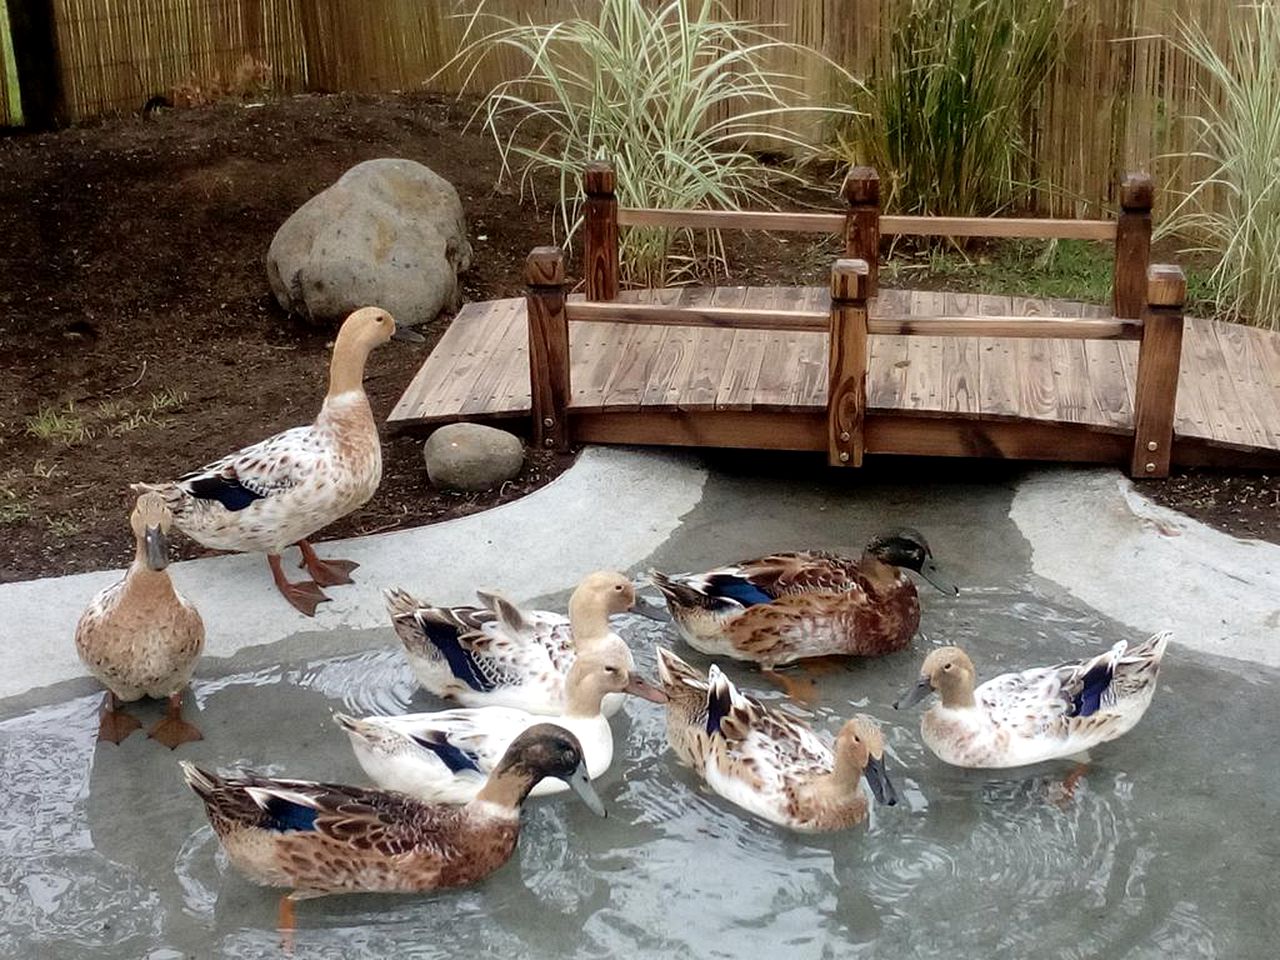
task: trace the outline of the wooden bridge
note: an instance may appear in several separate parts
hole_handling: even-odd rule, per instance
[[[1171,463],[1280,467],[1280,336],[1252,328],[1182,317],[1186,283],[1178,266],[1149,265],[1152,189],[1148,177],[1130,174],[1121,185],[1122,214],[1114,221],[893,217],[880,215],[875,172],[856,168],[845,182],[846,213],[779,213],[618,209],[611,167],[594,163],[586,173],[585,296],[567,296],[563,257],[557,247],[537,248],[527,260],[528,296],[465,305],[396,405],[389,419],[395,425],[528,419],[533,443],[562,450],[575,441],[827,451],[832,465],[860,466],[864,455],[886,453],[1123,463],[1136,476],[1165,476]],[[907,233],[924,235],[1064,237],[1115,241],[1116,269],[1112,309],[1038,299],[876,289],[879,237]],[[844,233],[846,256],[833,264],[830,288],[732,287],[618,291],[618,230],[622,227],[733,228]]]

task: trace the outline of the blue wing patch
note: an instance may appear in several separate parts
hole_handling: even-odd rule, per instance
[[[750,582],[737,577],[721,575],[708,579],[708,590],[718,596],[730,599],[747,606],[770,603],[775,599]]]
[[[722,684],[711,687],[708,692],[708,702],[706,726],[707,733],[713,735],[720,734],[720,721],[729,713],[731,706],[731,696],[727,686]]]
[[[496,686],[482,671],[472,653],[463,647],[458,637],[456,629],[448,625],[420,617],[419,622],[423,627],[428,640],[437,648],[444,657],[454,677],[460,680],[478,692],[488,692]]]
[[[413,740],[425,748],[435,753],[452,773],[459,773],[468,770],[482,772],[474,756],[450,743],[441,731],[429,731],[423,736],[412,736]]]
[[[1089,717],[1100,709],[1102,700],[1112,681],[1113,673],[1110,664],[1104,662],[1097,665],[1087,672],[1082,679],[1080,691],[1073,698],[1070,716]]]
[[[194,497],[206,500],[214,500],[220,503],[228,510],[234,512],[243,510],[257,500],[263,499],[264,495],[247,488],[236,479],[227,478],[220,475],[213,475],[186,481],[186,485]]]
[[[273,795],[268,801],[265,812],[268,818],[267,828],[283,832],[289,830],[304,831],[311,831],[315,829],[317,810],[311,807],[295,803]]]

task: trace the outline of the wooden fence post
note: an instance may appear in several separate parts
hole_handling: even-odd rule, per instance
[[[868,268],[866,287],[867,297],[875,297],[878,291],[879,224],[880,210],[880,184],[877,172],[872,167],[858,166],[850,169],[839,191],[849,207],[846,217],[845,230],[845,258],[864,260]]]
[[[1113,315],[1133,319],[1139,317],[1147,303],[1148,285],[1147,272],[1150,256],[1154,188],[1152,178],[1146,173],[1127,173],[1122,178],[1120,188],[1121,213],[1117,222],[1113,295]]]
[[[1131,463],[1131,475],[1135,477],[1166,477],[1169,472],[1183,329],[1183,309],[1186,291],[1186,280],[1180,266],[1151,265],[1147,273],[1147,304],[1142,314],[1143,328],[1140,343],[1134,409],[1134,445]]]
[[[867,303],[870,269],[868,262],[861,259],[838,259],[834,264],[831,277],[831,304],[829,336],[828,433],[829,463],[834,466],[861,466],[864,452],[863,432],[866,406],[866,379],[868,355],[868,322]]]
[[[609,161],[592,161],[584,168],[584,191],[586,195],[584,260],[583,269],[586,282],[586,299],[593,301],[609,301],[618,298],[619,257],[618,206],[616,195],[616,172]]]
[[[559,247],[546,246],[533,249],[526,260],[526,295],[532,418],[532,441],[536,447],[567,451],[571,442],[567,414],[570,397],[570,366],[568,324],[565,308],[565,276],[563,252]]]
[[[18,84],[24,126],[34,130],[47,129],[64,124],[68,118],[63,77],[63,62],[60,57],[57,39],[57,4],[52,0],[9,0],[7,5],[11,44]]]

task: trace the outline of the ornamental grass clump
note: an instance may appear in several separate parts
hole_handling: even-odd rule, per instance
[[[478,112],[501,150],[504,175],[518,176],[523,190],[534,172],[550,171],[558,177],[560,194],[554,225],[557,238],[568,244],[578,227],[583,197],[580,177],[587,161],[604,158],[615,163],[619,204],[631,207],[738,209],[745,205],[767,205],[768,183],[781,173],[761,160],[759,149],[806,151],[811,145],[789,129],[802,114],[829,115],[833,110],[810,104],[800,77],[775,68],[778,61],[812,59],[824,68],[836,69],[815,51],[771,37],[761,26],[730,19],[717,0],[679,0],[658,4],[641,0],[604,0],[589,13],[552,24],[523,23],[478,11],[468,24],[467,37],[486,19],[494,28],[475,39],[464,39],[458,58],[473,73],[484,56],[515,54],[526,68],[489,90]],[[723,272],[724,251],[719,232],[630,228],[621,233],[621,279],[625,284],[651,286]]]
[[[880,174],[886,208],[912,214],[973,216],[1000,213],[1031,189],[1030,121],[1063,43],[1063,0],[900,0],[886,23],[884,49],[864,92],[854,91],[853,99],[860,113],[836,134],[837,151],[845,160],[874,166]]]
[[[1237,6],[1231,13],[1226,40],[1220,50],[1199,24],[1180,20],[1176,44],[1198,64],[1205,82],[1199,85],[1199,111],[1187,119],[1198,127],[1197,147],[1183,158],[1208,165],[1212,172],[1198,180],[1165,224],[1165,230],[1199,238],[1195,251],[1212,253],[1218,261],[1209,276],[1220,318],[1242,320],[1273,330],[1280,330],[1280,5],[1267,2]]]

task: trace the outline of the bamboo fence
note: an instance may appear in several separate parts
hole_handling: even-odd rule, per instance
[[[237,86],[267,64],[273,92],[328,91],[378,92],[421,88],[457,50],[470,4],[444,0],[53,0],[67,111],[73,119],[117,111],[137,111],[153,93],[185,92],[190,97],[241,92]],[[1063,0],[1066,53],[1054,68],[1032,131],[1033,174],[1049,187],[1035,198],[1043,213],[1092,217],[1112,201],[1118,171],[1144,168],[1155,176],[1159,197],[1187,188],[1196,171],[1169,156],[1192,147],[1190,126],[1180,121],[1196,98],[1197,68],[1169,42],[1178,17],[1199,22],[1211,36],[1224,36],[1237,0]],[[872,76],[883,39],[882,23],[898,0],[723,0],[731,17],[754,22],[782,39],[814,47],[858,76]],[[491,0],[485,8],[499,14],[548,23],[590,10],[590,0]],[[821,100],[831,88],[831,76],[814,62],[783,54],[776,66],[801,77],[806,93]],[[468,90],[479,93],[524,69],[508,51],[481,63]],[[458,69],[441,71],[430,84],[438,92],[457,93],[464,80]]]

